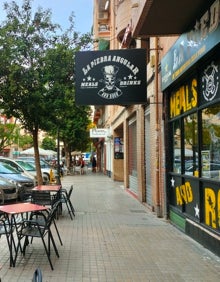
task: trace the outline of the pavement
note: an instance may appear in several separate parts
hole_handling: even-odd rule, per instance
[[[65,176],[61,181],[63,186],[68,188],[73,184],[72,202],[76,211],[75,217],[72,221],[65,207],[62,214],[56,222],[63,241],[63,247],[59,242],[55,232],[54,233],[60,257],[56,257],[55,252],[51,249],[51,259],[55,270],[51,269],[41,241],[36,239],[27,247],[25,258],[19,253],[15,268],[9,266],[9,252],[5,237],[0,237],[0,277],[2,282],[13,281],[23,282],[32,281],[33,273],[38,266],[41,270],[43,275],[43,282],[57,281],[66,282],[126,282],[187,281],[199,281],[210,282],[220,281],[220,258],[216,256],[176,228],[164,219],[158,218],[126,190],[121,182],[116,182],[103,174],[90,172],[84,175]]]

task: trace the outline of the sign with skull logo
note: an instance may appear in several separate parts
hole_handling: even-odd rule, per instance
[[[77,52],[76,55],[75,65],[76,75],[76,95],[75,100],[77,105],[126,105],[146,103],[146,49],[127,49],[125,50],[93,51]]]
[[[219,61],[210,61],[204,68],[201,72],[200,75],[200,86],[201,92],[199,105],[207,104],[209,102],[216,101],[214,100],[219,99],[219,92],[220,94],[219,85]]]

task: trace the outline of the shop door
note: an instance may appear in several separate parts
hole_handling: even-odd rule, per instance
[[[136,118],[129,120],[128,133],[128,149],[129,153],[128,155],[129,175],[129,187],[132,192],[136,194],[138,193],[138,189],[137,170],[137,135],[136,122]]]
[[[145,164],[146,182],[146,203],[151,206],[152,206],[152,195],[151,176],[151,141],[150,120],[150,112],[151,111],[147,110],[145,112]]]

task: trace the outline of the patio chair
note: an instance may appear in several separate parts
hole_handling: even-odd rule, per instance
[[[68,210],[68,212],[70,216],[71,220],[73,220],[73,215],[75,218],[75,210],[72,204],[71,200],[71,196],[73,189],[73,185],[71,185],[69,192],[65,188],[61,188],[60,193],[60,202],[63,204],[65,204]]]
[[[74,174],[81,174],[81,166],[74,166]]]
[[[14,226],[12,227],[13,229],[11,230],[11,226],[8,221],[8,219],[4,216],[5,215],[1,213],[0,218],[0,238],[2,235],[6,236],[7,242],[9,249],[11,248],[10,241],[10,236],[11,234],[14,230]],[[12,238],[12,243],[15,250],[15,242],[13,236]]]
[[[21,241],[24,237],[24,241],[22,251],[23,255],[25,255],[25,252],[26,248],[29,244],[29,237],[32,241],[33,238],[40,238],[42,242],[47,255],[48,260],[50,264],[52,270],[54,269],[53,266],[51,259],[51,241],[53,246],[53,247],[58,258],[59,256],[58,249],[57,249],[53,235],[51,231],[51,224],[52,224],[55,217],[57,206],[58,203],[53,206],[53,207],[50,211],[45,218],[45,223],[41,224],[35,219],[24,220],[22,223],[20,228],[17,233],[18,237],[19,243],[21,243]],[[17,248],[16,255],[17,256],[18,249]],[[47,237],[47,241],[46,242],[45,237]]]
[[[20,201],[23,202],[31,202],[32,201],[31,194],[32,196],[32,191],[30,190],[28,191],[22,191],[20,194]]]
[[[12,250],[16,250],[16,248],[21,250],[21,245],[18,243],[17,247],[14,239],[14,237],[12,234],[16,228],[16,232],[18,229],[18,227],[21,221],[19,217],[14,218],[15,221],[12,225],[9,221],[8,217],[4,216],[6,215],[2,213],[0,215],[0,237],[4,235],[6,238],[8,246],[10,253],[10,265],[15,266],[15,261],[11,255]]]
[[[49,207],[50,208],[52,208],[54,204],[58,201],[59,202],[59,206],[57,207],[61,206],[60,197],[60,192],[56,193],[53,193],[53,194],[49,191],[38,191],[32,190],[32,193],[31,198],[33,203]],[[61,207],[59,208],[57,208],[56,217],[58,219],[60,213]]]
[[[36,221],[37,221],[40,226],[44,226],[46,223],[46,219],[48,215],[51,211],[45,210],[47,211],[36,212],[32,212],[30,216],[30,219]],[[53,223],[59,240],[61,245],[63,245],[61,237],[59,233],[59,232],[58,228],[56,224],[56,220],[54,216],[53,221]],[[59,208],[59,202],[56,202],[53,206],[53,208],[57,210]],[[55,212],[57,215],[57,211]]]
[[[50,195],[52,194],[48,191],[33,191],[32,189],[31,197],[31,201],[36,204],[52,207],[56,201],[56,195]]]

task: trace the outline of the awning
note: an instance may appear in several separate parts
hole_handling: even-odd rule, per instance
[[[50,156],[58,154],[54,151],[50,150],[45,150],[41,148],[39,148],[39,155],[44,156]],[[20,152],[20,155],[31,155],[29,156],[35,155],[34,147],[32,147],[30,148]]]
[[[133,29],[133,37],[138,37],[142,36],[146,37],[155,36],[159,36],[178,35],[184,33],[192,28],[195,24],[196,20],[198,20],[211,5],[215,0],[184,0],[186,1],[169,0],[163,1],[165,0],[137,0],[135,4],[133,4],[132,12],[134,16],[132,17]]]
[[[73,156],[80,155],[83,153],[80,151],[75,151],[71,152],[72,157]]]

